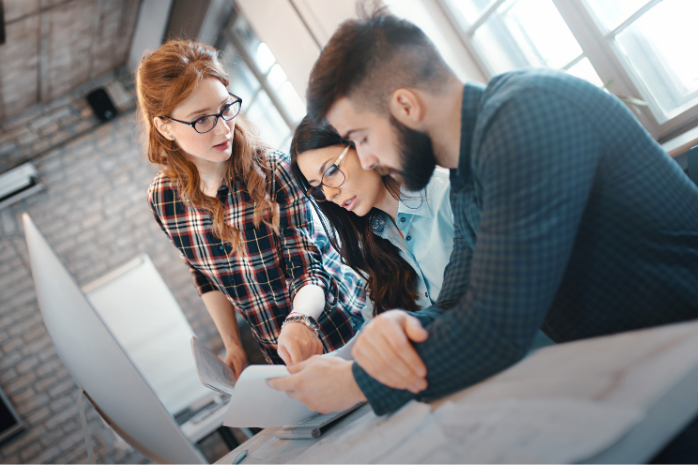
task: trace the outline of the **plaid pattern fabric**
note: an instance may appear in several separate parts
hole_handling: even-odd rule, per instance
[[[417,396],[381,385],[354,364],[354,376],[377,414],[389,413],[411,399],[439,397],[481,381],[521,360],[539,326],[556,342],[561,342],[698,318],[698,189],[663,151],[618,99],[586,82],[559,72],[544,70],[528,70],[496,76],[486,87],[466,84],[463,97],[460,166],[451,172],[451,199],[456,228],[454,248],[437,306],[414,315],[428,325],[429,340],[415,346],[428,368],[428,388]]]
[[[195,284],[200,294],[219,289],[238,309],[249,324],[255,337],[269,363],[283,363],[276,353],[277,341],[283,321],[291,311],[293,298],[299,289],[308,284],[320,286],[327,296],[326,306],[318,320],[321,340],[326,352],[339,348],[353,336],[357,319],[361,321],[360,312],[365,303],[364,282],[349,268],[341,264],[340,256],[332,249],[322,227],[315,230],[308,201],[293,181],[288,157],[281,152],[266,151],[265,156],[270,168],[270,196],[280,206],[280,235],[276,236],[272,228],[263,223],[256,227],[253,222],[254,203],[241,180],[231,180],[232,189],[224,184],[218,191],[218,197],[226,208],[228,223],[242,232],[244,241],[243,251],[231,254],[231,246],[212,235],[212,218],[208,212],[190,207],[181,197],[177,184],[160,172],[154,179],[148,192],[148,199],[156,220],[176,247],[193,274]]]

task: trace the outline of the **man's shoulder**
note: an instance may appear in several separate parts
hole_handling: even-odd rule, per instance
[[[529,68],[496,75],[488,83],[483,96],[483,104],[498,106],[520,98],[543,102],[550,99],[565,99],[571,101],[581,101],[595,95],[600,96],[604,93],[601,89],[586,81],[562,71],[544,68]]]

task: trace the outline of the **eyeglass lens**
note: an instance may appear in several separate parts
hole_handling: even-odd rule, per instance
[[[339,187],[343,183],[345,179],[344,174],[335,163],[326,170],[321,180],[321,185],[324,185],[328,187]]]
[[[312,196],[316,201],[323,202],[327,200],[324,191],[322,190],[322,186],[337,188],[341,186],[347,178],[339,167],[335,164],[334,164],[328,167],[323,176],[319,185],[314,187],[311,187],[306,191],[308,195]]]
[[[216,125],[218,117],[215,115],[210,115],[203,117],[194,122],[194,128],[197,132],[202,133],[208,132]],[[235,117],[236,117],[239,112],[241,107],[241,102],[237,101],[225,105],[221,112],[221,116],[225,121],[229,121]]]

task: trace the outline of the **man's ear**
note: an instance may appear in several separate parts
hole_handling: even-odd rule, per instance
[[[153,117],[153,124],[157,131],[161,133],[166,139],[172,140],[174,139],[174,135],[171,130],[171,126],[169,121],[163,121],[163,119],[158,117]]]
[[[391,96],[389,103],[389,109],[392,116],[399,122],[412,129],[420,129],[425,113],[424,102],[419,94],[413,90],[404,88],[400,88],[395,90]]]

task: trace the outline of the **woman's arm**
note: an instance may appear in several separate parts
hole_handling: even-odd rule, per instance
[[[289,322],[282,329],[278,339],[278,353],[286,365],[294,365],[312,356],[323,352],[323,346],[316,332],[301,322]],[[313,317],[316,321],[324,309],[325,301],[325,292],[318,286],[310,284],[298,290],[294,299],[292,314],[297,313]]]
[[[322,251],[313,241],[313,226],[309,203],[292,178],[289,161],[286,156],[278,154],[272,157],[272,190],[273,198],[279,206],[279,237],[286,267],[285,271],[290,296],[293,300],[292,313],[301,313],[317,319],[321,316],[326,304],[326,291],[329,287],[330,276],[324,268]],[[292,365],[306,359],[315,354],[323,353],[324,347],[319,334],[301,322],[289,322],[280,332],[278,342],[278,354],[287,365]]]
[[[235,309],[233,305],[225,296],[221,291],[211,291],[201,295],[203,301],[216,326],[223,341],[226,351],[224,362],[232,368],[237,379],[247,364],[247,359],[246,354],[241,344]]]

